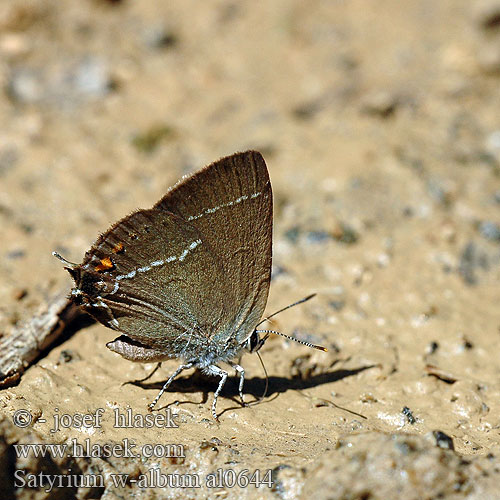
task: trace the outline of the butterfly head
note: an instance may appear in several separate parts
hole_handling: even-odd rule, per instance
[[[273,330],[259,330],[255,329],[251,335],[247,340],[244,345],[244,346],[250,353],[259,351],[269,337],[271,333],[281,336],[289,340],[299,343],[308,347],[323,351],[325,352],[329,350],[325,347],[318,345],[289,336],[277,331]],[[264,333],[266,334],[262,339],[258,333]]]
[[[261,338],[258,331],[254,330],[250,337],[246,341],[244,345],[245,349],[246,349],[251,353],[259,351],[266,341],[269,336],[269,332],[263,337]]]
[[[102,278],[99,273],[90,271],[79,264],[73,263],[67,260],[56,252],[53,252],[53,255],[65,264],[65,269],[67,270],[74,281],[75,285],[71,291],[70,298],[75,304],[89,307],[95,304],[95,300],[101,291],[104,291],[105,284],[102,280]]]

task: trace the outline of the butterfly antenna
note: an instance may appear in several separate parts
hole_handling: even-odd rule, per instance
[[[317,295],[313,293],[301,299],[300,300],[286,306],[263,319],[255,326],[258,326],[271,318],[284,311],[290,308],[305,302]]]
[[[298,339],[287,335],[277,331],[271,330],[256,330],[257,333],[264,333],[268,334],[261,340],[263,340],[267,339],[268,335],[269,334],[273,333],[281,336],[289,340],[290,340],[294,341],[311,348],[317,349],[324,352],[326,352],[329,350],[327,348],[319,345],[317,345],[304,341]]]
[[[54,256],[62,262],[72,268],[78,267],[79,265],[75,263],[73,263],[69,261],[60,255],[58,252],[54,251],[52,253],[53,257]]]

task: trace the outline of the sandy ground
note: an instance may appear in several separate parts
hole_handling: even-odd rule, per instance
[[[151,207],[179,177],[228,154],[253,147],[266,157],[274,192],[274,262],[268,313],[315,291],[318,297],[277,317],[272,328],[329,347],[326,354],[274,337],[260,351],[269,375],[269,391],[262,403],[242,408],[237,399],[237,377],[230,378],[219,401],[220,423],[212,421],[210,410],[216,380],[186,372],[163,398],[160,413],[171,412],[177,427],[117,428],[113,412],[146,415],[146,406],[179,363],[170,360],[142,387],[121,384],[145,376],[154,366],[134,364],[104,348],[117,335],[99,324],[83,327],[51,349],[25,372],[17,385],[0,391],[0,475],[5,498],[260,498],[279,499],[499,498],[500,462],[500,318],[500,2],[455,0],[245,1],[212,0],[207,2],[10,0],[0,4],[0,221],[0,330],[4,337],[47,305],[58,292],[70,290],[71,280],[51,253],[54,249],[77,263],[101,231],[134,209]],[[77,458],[76,454],[18,457],[14,443],[71,443],[74,438],[79,443],[135,443],[140,456]],[[104,484],[78,488],[67,483],[49,493],[27,478],[42,473],[62,478],[71,475],[102,477]],[[263,393],[265,377],[256,355],[242,359],[247,374],[246,397],[251,402]],[[94,414],[102,407],[101,427],[69,427],[50,432],[58,415]],[[17,410],[28,410],[34,418],[28,429],[15,428],[12,417]],[[152,483],[154,470],[186,482],[177,488]],[[149,444],[180,445],[161,457],[148,456]],[[113,486],[111,474],[128,474],[125,486]],[[218,483],[208,484],[207,475],[222,470]]]

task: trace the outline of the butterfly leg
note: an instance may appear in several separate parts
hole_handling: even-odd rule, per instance
[[[239,375],[240,379],[239,380],[239,395],[243,406],[247,406],[244,400],[243,392],[243,388],[245,375],[245,371],[241,365],[234,363],[230,363],[231,365]]]
[[[145,377],[141,379],[136,379],[138,380],[124,382],[122,385],[131,384],[140,384],[150,379],[156,372],[161,366],[162,362],[158,362],[156,366],[152,371],[151,373],[150,373]]]
[[[218,387],[214,394],[214,400],[212,406],[212,415],[215,420],[218,421],[216,410],[217,399],[227,379],[228,373],[215,365],[211,365],[209,368],[209,374],[221,377]]]
[[[153,401],[153,402],[148,405],[148,410],[151,412],[158,401],[161,397],[164,392],[169,386],[172,382],[184,369],[188,369],[192,367],[194,363],[191,363],[193,362],[182,365],[180,365],[177,369],[169,378],[162,388],[159,393]]]

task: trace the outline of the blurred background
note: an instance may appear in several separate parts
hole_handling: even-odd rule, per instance
[[[333,400],[369,417],[368,423],[325,406],[305,405],[300,417],[286,416],[307,436],[307,414],[319,415],[317,441],[303,441],[303,463],[315,463],[338,436],[364,430],[427,435],[438,428],[451,436],[460,454],[483,456],[500,450],[497,428],[500,423],[499,386],[500,212],[500,2],[496,0],[355,0],[193,1],[171,2],[119,0],[12,0],[0,2],[0,330],[6,334],[71,283],[51,251],[56,250],[77,263],[101,231],[134,209],[150,207],[181,177],[225,155],[251,148],[262,152],[267,161],[275,197],[274,260],[269,312],[316,291],[319,298],[277,320],[282,332],[329,346],[329,356],[305,352],[275,339],[265,347],[280,354],[273,369],[283,377],[300,379],[330,372],[341,359],[343,369],[363,372],[314,386],[315,397]],[[288,392],[277,399],[278,411],[260,407],[275,416],[289,407],[302,407]],[[406,405],[418,418],[413,426],[401,411]],[[94,338],[104,345],[103,328]]]
[[[261,150],[268,162],[275,191],[278,218],[282,210],[304,220],[290,228],[276,223],[292,239],[304,236],[298,225],[307,225],[307,242],[322,244],[333,238],[352,241],[376,218],[390,225],[401,215],[431,218],[433,209],[456,210],[487,240],[500,241],[500,230],[495,220],[500,202],[497,180],[500,149],[499,103],[500,43],[498,2],[424,1],[391,2],[339,1],[176,2],[87,0],[82,2],[11,1],[0,4],[0,112],[3,124],[0,139],[0,214],[4,237],[2,248],[0,302],[7,305],[14,295],[25,295],[18,282],[40,292],[52,286],[43,279],[35,286],[33,268],[56,271],[58,263],[45,258],[55,247],[77,261],[96,233],[132,209],[150,206],[180,177],[224,155],[250,148]],[[5,326],[20,311],[10,304],[0,309],[0,320]],[[465,280],[477,279],[470,270]],[[469,252],[481,253],[475,244]],[[465,249],[466,238],[458,243]]]

